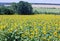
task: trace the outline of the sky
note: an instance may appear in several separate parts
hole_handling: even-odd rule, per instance
[[[10,2],[8,3],[13,2],[25,1],[31,3],[56,3],[60,4],[60,0],[0,0],[0,2]]]

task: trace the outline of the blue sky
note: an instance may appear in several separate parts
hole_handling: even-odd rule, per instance
[[[59,3],[60,5],[60,0],[0,0],[0,2],[14,2],[25,1],[32,3]]]

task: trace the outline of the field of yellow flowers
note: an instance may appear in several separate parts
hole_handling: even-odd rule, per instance
[[[45,15],[41,14],[43,15],[0,15],[0,41],[60,41],[60,15]]]

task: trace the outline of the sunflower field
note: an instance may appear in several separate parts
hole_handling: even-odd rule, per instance
[[[43,14],[39,15],[0,15],[0,41],[60,41],[60,15],[46,15]]]

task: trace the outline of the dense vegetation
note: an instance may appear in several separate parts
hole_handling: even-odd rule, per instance
[[[31,6],[33,5],[27,2],[21,1],[18,3],[12,3],[11,6],[0,6],[0,15],[4,15],[4,14],[8,15],[17,14],[27,15],[36,14],[56,14],[60,15],[60,8],[41,8],[43,7],[38,8],[40,7],[36,8],[38,7],[35,8]]]
[[[60,15],[45,15],[41,14],[43,15],[7,15],[9,16],[5,15],[0,15],[0,41],[60,41]]]
[[[0,9],[0,14],[8,14],[6,15],[16,14],[29,15],[33,14],[33,9],[30,3],[22,1],[18,2],[20,3],[12,3],[11,6],[1,6]]]
[[[30,4],[27,2],[20,1],[18,4],[17,9],[18,14],[21,14],[26,15],[24,14],[28,15],[32,14],[32,8],[31,4]]]
[[[13,10],[3,6],[4,7],[0,7],[0,14],[2,15],[6,15],[4,14],[9,15],[15,14],[14,13],[14,11]]]

